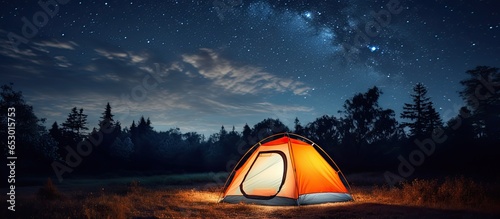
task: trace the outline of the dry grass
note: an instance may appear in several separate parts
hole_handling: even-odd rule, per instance
[[[193,188],[149,188],[141,186],[137,181],[132,181],[129,186],[113,189],[96,189],[92,191],[78,192],[67,192],[62,196],[54,185],[45,185],[49,190],[56,194],[58,198],[52,199],[35,195],[22,197],[18,201],[16,214],[11,214],[4,218],[333,218],[451,218],[498,217],[498,210],[494,210],[499,203],[499,199],[494,197],[499,193],[491,193],[490,189],[467,178],[460,177],[447,179],[443,181],[431,180],[417,180],[403,184],[396,188],[376,187],[354,187],[353,192],[356,202],[322,204],[318,205],[295,207],[277,207],[242,204],[235,204],[217,203],[220,189],[215,187]]]
[[[447,178],[441,181],[435,180],[428,180],[416,179],[410,182],[404,182],[397,186],[392,188],[386,187],[378,187],[372,188],[370,192],[365,191],[357,194],[357,200],[362,201],[382,203],[443,209],[460,210],[488,211],[495,208],[500,204],[497,197],[498,191],[493,185],[484,185],[476,182],[471,179],[463,177],[456,177],[454,178]]]

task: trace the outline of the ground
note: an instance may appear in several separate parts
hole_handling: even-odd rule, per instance
[[[469,178],[457,177],[440,180],[415,180],[393,188],[377,186],[368,182],[374,182],[379,174],[351,175],[352,193],[356,200],[352,202],[320,204],[322,205],[280,207],[245,204],[236,204],[218,203],[220,195],[221,185],[213,182],[214,178],[222,177],[223,174],[192,174],[139,177],[124,177],[85,179],[69,179],[65,182],[52,184],[45,182],[45,186],[25,186],[18,189],[16,200],[16,212],[9,212],[2,208],[2,218],[420,218],[500,218],[498,184],[478,183]]]

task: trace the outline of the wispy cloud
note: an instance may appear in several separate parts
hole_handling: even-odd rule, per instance
[[[117,59],[124,59],[128,57],[128,54],[125,52],[119,51],[121,52],[115,52],[107,50],[100,48],[94,49],[95,52],[101,56],[102,56],[110,60]]]
[[[261,68],[249,65],[238,65],[230,61],[211,49],[203,48],[196,54],[188,54],[182,55],[183,61],[195,67],[202,76],[213,81],[214,85],[236,94],[257,94],[266,91],[286,92],[290,91],[297,95],[305,95],[310,88],[305,85],[301,82],[286,78],[282,78],[265,71]]]
[[[95,48],[94,50],[99,56],[104,57],[109,60],[120,60],[128,62],[128,64],[132,65],[139,64],[143,64],[148,62],[150,57],[150,54],[146,52],[142,52],[126,51],[120,49],[112,48],[114,49],[108,48]]]
[[[72,65],[65,56],[55,56],[54,58],[57,62],[57,66],[65,68],[72,66]]]
[[[75,50],[75,48],[79,46],[78,44],[72,41],[66,41],[64,42],[56,40],[52,40],[48,41],[47,40],[39,42],[34,42],[34,46],[35,45],[42,47],[47,47],[60,49]]]

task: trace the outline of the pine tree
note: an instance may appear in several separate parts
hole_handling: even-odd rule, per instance
[[[130,127],[130,131],[134,130],[134,132],[137,127],[135,123],[135,121],[134,119]]]
[[[88,130],[87,126],[86,128],[87,122],[87,117],[88,116],[83,113],[83,109],[82,107],[79,111],[76,106],[74,107],[69,114],[67,120],[62,124],[65,134],[70,135],[73,139],[73,140],[77,141],[81,140],[85,130]]]
[[[68,115],[68,116],[65,122],[62,124],[64,132],[76,132],[77,126],[78,115],[78,111],[76,107],[74,107]]]
[[[304,127],[301,125],[299,120],[297,116],[294,121],[294,132],[295,134],[302,135],[304,132]]]
[[[424,131],[424,112],[428,107],[430,99],[426,97],[427,91],[423,84],[418,83],[413,87],[414,94],[410,94],[414,103],[405,103],[403,108],[403,112],[401,114],[401,118],[406,119],[413,121],[414,122],[403,122],[403,126],[409,127],[411,135],[416,136],[422,136]]]
[[[134,119],[130,127],[130,131],[131,139],[134,144],[137,144],[137,135],[138,137],[137,124],[136,126],[135,121]]]
[[[113,122],[114,122],[113,116],[115,116],[111,113],[111,109],[112,109],[109,103],[109,101],[106,106],[105,110],[102,114],[101,121],[99,121],[99,127],[106,129],[112,128],[114,124]]]
[[[408,119],[412,122],[404,122],[403,126],[409,127],[411,136],[419,138],[431,134],[434,129],[442,126],[442,121],[439,115],[433,106],[433,104],[427,96],[427,88],[421,83],[417,83],[413,89],[414,93],[410,95],[412,96],[413,103],[405,103],[403,107],[403,111],[401,114],[401,118]]]
[[[151,125],[152,124],[149,118],[145,119],[142,115],[137,126],[138,133],[143,134],[149,132],[147,131],[152,131],[153,129]]]
[[[251,128],[249,127],[247,123],[246,123],[244,127],[243,128],[242,134],[245,141],[249,140],[246,138],[250,137],[251,132]]]
[[[220,130],[218,134],[217,133],[217,138],[213,140],[219,141],[220,142],[225,141],[225,139],[228,134],[228,132],[226,131],[224,126],[222,125]]]
[[[118,121],[116,121],[114,125],[114,132],[116,136],[120,136],[122,132],[122,130],[121,123]]]
[[[433,106],[432,102],[430,102],[425,113],[425,117],[427,121],[425,133],[432,133],[435,129],[443,127],[443,123],[438,112],[437,112]]]
[[[85,130],[88,130],[87,126],[86,128],[87,122],[87,115],[83,113],[83,108],[81,108],[78,113],[78,118],[77,122],[78,126],[77,133],[83,135]]]
[[[55,140],[59,142],[61,139],[62,135],[62,131],[57,122],[54,122],[51,127],[51,129],[49,129],[49,133],[51,137]]]

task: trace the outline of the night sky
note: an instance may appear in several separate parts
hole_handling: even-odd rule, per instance
[[[463,102],[458,93],[462,88],[458,81],[466,78],[465,71],[480,65],[500,67],[500,1],[412,1],[406,0],[272,1],[232,0],[198,1],[92,1],[60,0],[57,7],[49,0],[46,9],[34,1],[2,1],[0,11],[0,84],[14,83],[14,89],[22,91],[26,101],[33,106],[37,116],[47,119],[46,125],[64,122],[72,107],[83,108],[88,117],[90,128],[95,126],[108,101],[112,105],[116,120],[127,126],[142,115],[150,117],[156,131],[179,127],[183,132],[194,131],[205,134],[216,133],[223,124],[228,130],[233,126],[240,132],[245,123],[252,125],[266,118],[278,118],[291,128],[296,116],[305,124],[325,114],[338,116],[344,101],[359,92],[365,92],[374,85],[383,91],[380,101],[381,107],[394,109],[398,118],[404,102],[409,102],[413,86],[420,81],[428,88],[428,94],[445,121],[456,115]]]

